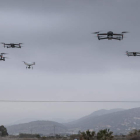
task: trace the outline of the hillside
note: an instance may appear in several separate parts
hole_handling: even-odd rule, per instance
[[[81,118],[75,121],[73,121],[69,123],[61,124],[56,122],[50,121],[36,121],[28,123],[21,124],[9,126],[7,127],[8,131],[9,134],[28,133],[37,133],[47,135],[51,133],[52,135],[54,132],[54,125],[55,127],[55,134],[66,133],[77,133],[79,130],[84,131],[88,129],[95,130],[96,132],[101,129],[108,128],[112,130],[115,134],[125,134],[129,133],[132,129],[140,129],[140,108],[132,108],[134,109],[124,110],[120,109],[106,110],[102,110],[96,111],[89,115]]]
[[[76,124],[79,123],[77,124],[83,123],[81,122],[88,120],[86,119],[90,119],[94,117],[101,116],[107,114],[114,113],[115,112],[122,111],[125,109],[116,108],[118,109],[111,109],[109,110],[103,109],[95,111],[92,113],[77,120],[71,122],[68,124]]]
[[[33,122],[21,124],[9,126],[7,126],[8,133],[11,134],[26,133],[31,133],[29,134],[33,133],[46,134],[44,135],[54,133],[54,125],[55,127],[55,133],[65,133],[67,130],[67,128],[63,125],[59,123],[51,121],[33,121]]]
[[[78,132],[79,130],[83,131],[88,129],[92,129],[96,131],[100,130],[101,129],[108,128],[112,130],[114,132],[118,134],[122,133],[125,134],[129,132],[130,130],[135,129],[140,129],[140,108],[135,108],[133,109],[132,109],[121,111],[111,113],[102,115],[94,116],[90,115],[86,118],[85,118],[81,121],[75,121],[75,124],[74,122],[65,124],[68,128],[69,130],[73,130],[74,132]]]

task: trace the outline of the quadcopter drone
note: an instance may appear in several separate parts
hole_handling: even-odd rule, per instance
[[[22,43],[17,43],[19,44],[12,43],[8,44],[4,43],[1,43],[4,45],[4,49],[5,47],[10,48],[21,48],[21,44],[24,44]]]
[[[130,56],[140,56],[140,52],[130,52],[126,51],[126,55],[129,57]]]
[[[32,65],[32,69],[33,69],[33,65],[35,65],[35,62],[29,63],[23,61],[26,66],[26,70],[27,68],[30,69]]]
[[[5,61],[5,57],[6,59],[7,57],[2,56],[8,53],[0,53],[0,59],[1,61]]]
[[[113,40],[111,39],[118,40],[122,40],[124,36],[123,34],[125,33],[129,33],[125,31],[120,33],[121,34],[115,33],[114,33],[111,31],[110,31],[106,33],[101,33],[98,31],[99,32],[95,32],[92,34],[97,34],[98,40],[108,39],[109,40]]]

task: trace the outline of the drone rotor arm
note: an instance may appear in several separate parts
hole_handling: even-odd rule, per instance
[[[103,38],[99,38],[99,40],[107,39],[109,38],[105,37]]]
[[[122,36],[122,34],[114,34],[113,32],[113,36],[114,35]]]
[[[114,37],[111,39],[120,40],[122,39],[119,38],[114,38]]]
[[[101,35],[107,35],[107,33],[99,33],[101,34],[96,34],[100,36]]]
[[[5,54],[7,53],[1,53],[1,55]]]
[[[9,45],[10,46],[12,44],[6,44],[4,45]]]
[[[123,31],[122,34],[126,33],[130,33],[127,31]]]

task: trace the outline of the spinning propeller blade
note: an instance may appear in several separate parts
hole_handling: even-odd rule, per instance
[[[93,34],[97,34],[102,31],[98,31],[96,32],[91,33]]]
[[[124,31],[123,30],[122,34],[124,33],[128,33],[130,32]]]
[[[0,53],[1,54],[9,54],[7,53]]]

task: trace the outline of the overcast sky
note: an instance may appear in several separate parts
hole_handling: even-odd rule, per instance
[[[24,43],[22,49],[4,48],[2,44],[0,46],[0,52],[8,53],[8,58],[5,62],[1,61],[0,64],[1,69],[0,74],[0,99],[5,100],[76,100],[140,100],[140,57],[127,57],[125,54],[126,51],[140,51],[140,15],[140,1],[138,0],[0,0],[0,42],[11,43]],[[76,119],[89,114],[98,109],[129,108],[139,107],[140,104],[132,103],[49,103],[0,103],[0,124],[8,124],[21,119],[32,118],[46,120],[61,118],[66,120],[71,119]],[[99,41],[96,36],[90,33],[100,30],[104,32],[111,31],[118,33],[125,31],[129,31],[130,33],[124,35],[124,40],[120,41],[114,40],[103,40]],[[26,70],[26,67],[22,61],[35,61],[36,63],[33,70]]]

